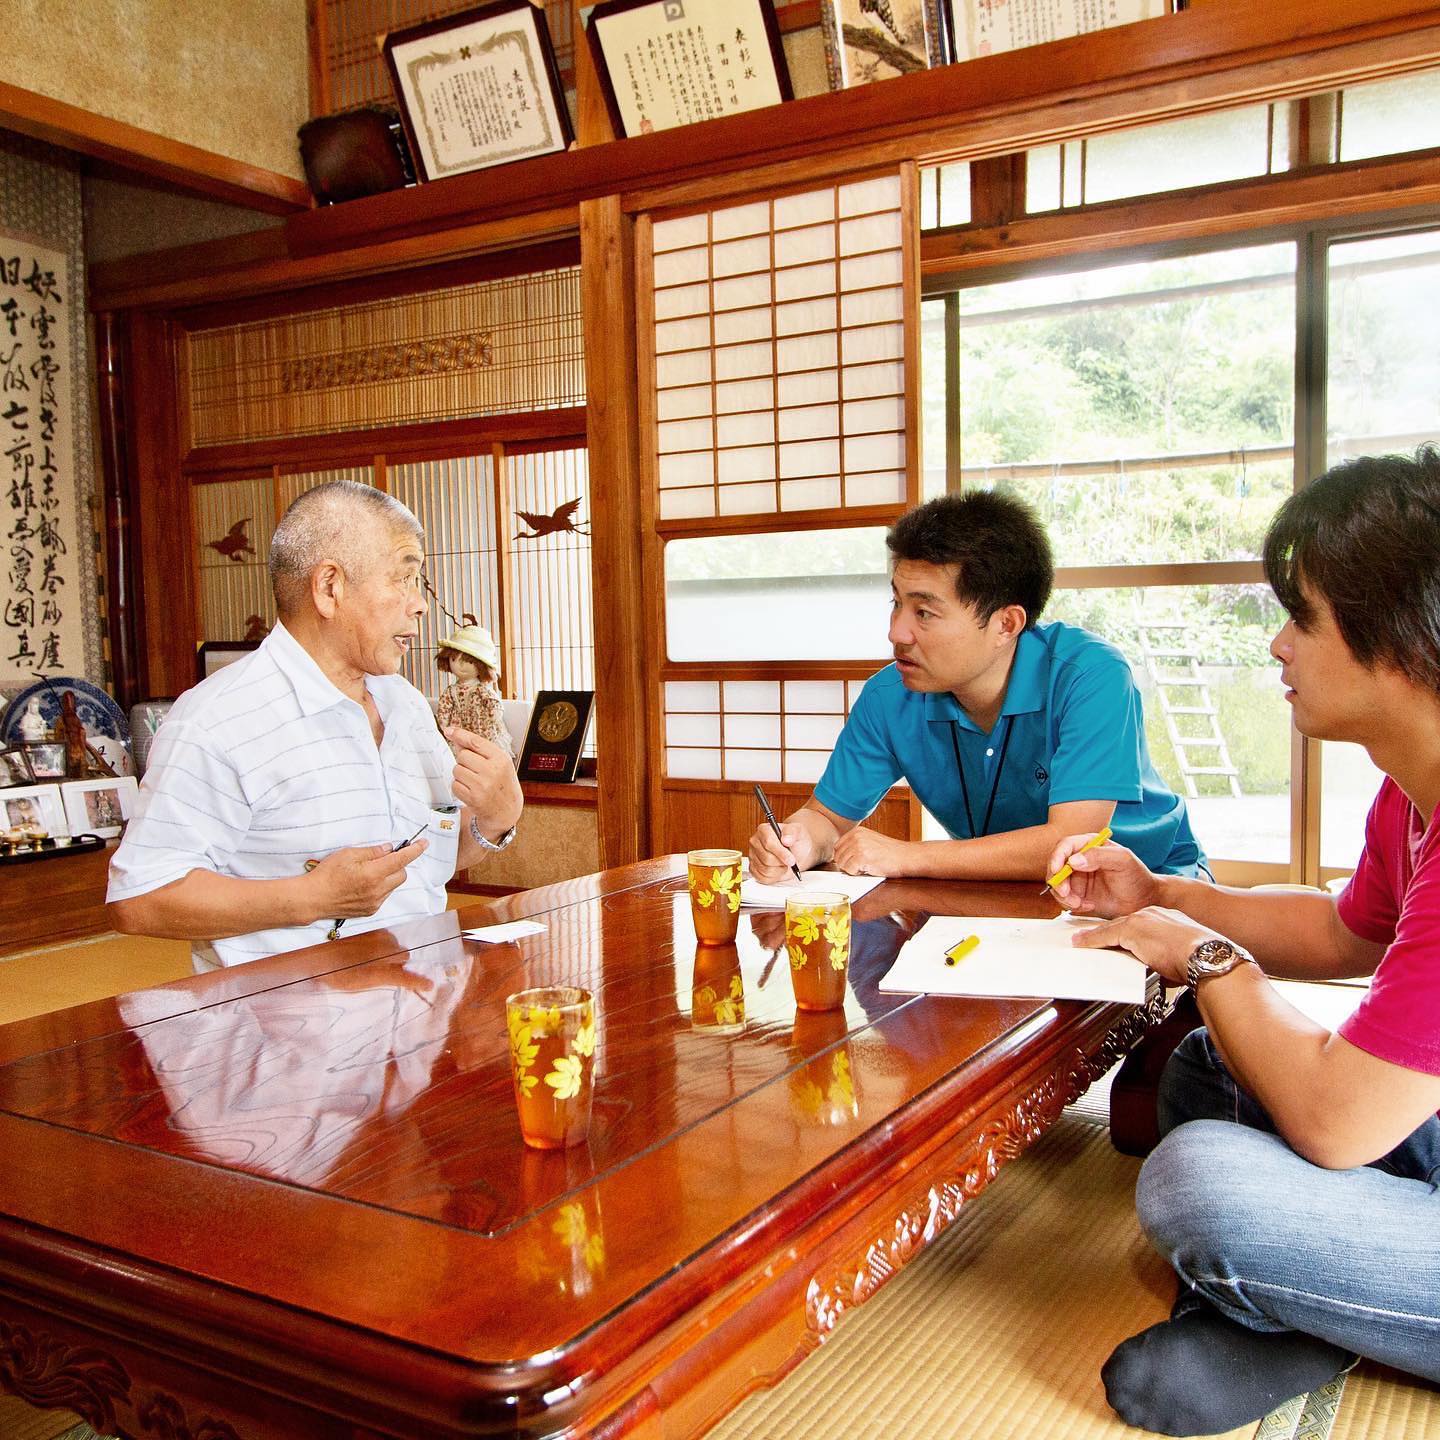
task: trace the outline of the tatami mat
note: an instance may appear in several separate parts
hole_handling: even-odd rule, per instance
[[[1175,1281],[1139,1233],[1132,1204],[1138,1161],[1113,1151],[1105,1126],[1109,1085],[1101,1082],[1035,1146],[1005,1168],[990,1190],[966,1207],[956,1224],[860,1310],[845,1318],[832,1338],[775,1389],[749,1397],[711,1433],[714,1440],[1134,1440],[1146,1434],[1127,1427],[1106,1407],[1098,1371],[1114,1344],[1167,1314]],[[187,943],[109,936],[0,959],[0,1022],[190,974]],[[1342,1385],[1286,1407],[1262,1426],[1231,1432],[1233,1440],[1417,1440],[1440,1435],[1440,1392],[1405,1376],[1363,1363]],[[0,1395],[0,1440],[94,1440],[94,1432],[66,1412],[42,1412]]]
[[[712,1440],[882,1440],[921,1436],[936,1440],[1134,1440],[1146,1433],[1125,1426],[1106,1406],[1098,1371],[1118,1341],[1167,1315],[1174,1291],[1174,1278],[1141,1236],[1131,1202],[1139,1161],[1116,1153],[1092,1116],[1072,1110],[1032,1149],[1011,1164],[952,1228],[861,1309],[846,1318],[829,1341],[774,1390],[751,1396],[711,1433]],[[1328,1429],[1334,1401],[1318,1395],[1269,1427],[1265,1440],[1346,1440],[1404,1440],[1440,1434],[1440,1394],[1406,1377],[1363,1366],[1347,1379],[1333,1432]],[[1257,1426],[1231,1432],[1233,1440],[1256,1435]]]
[[[90,939],[34,949],[0,958],[0,1024],[192,975],[189,942],[109,934]]]

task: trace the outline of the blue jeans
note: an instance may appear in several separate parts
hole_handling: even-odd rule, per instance
[[[1367,1166],[1336,1171],[1315,1166],[1298,1155],[1279,1137],[1264,1110],[1235,1083],[1203,1028],[1192,1032],[1175,1051],[1162,1077],[1159,1099],[1160,1144],[1143,1165],[1137,1188],[1138,1217],[1150,1240],[1178,1272],[1183,1290],[1176,1314],[1184,1312],[1187,1292],[1255,1331],[1300,1331],[1433,1381],[1440,1379],[1440,1122],[1432,1117],[1391,1153]]]

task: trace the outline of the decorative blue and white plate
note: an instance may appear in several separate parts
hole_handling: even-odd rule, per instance
[[[89,681],[76,677],[55,677],[46,681],[38,681],[17,693],[11,700],[0,723],[0,738],[7,746],[21,742],[20,724],[32,698],[38,696],[40,713],[48,726],[53,726],[60,712],[60,693],[69,690],[75,695],[77,712],[92,742],[104,737],[125,744],[129,739],[129,726],[123,711],[109,694]]]

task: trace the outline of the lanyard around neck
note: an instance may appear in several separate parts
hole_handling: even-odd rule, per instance
[[[981,828],[977,833],[974,823],[966,777],[957,736],[958,722],[951,722],[950,732],[956,765],[960,781],[967,823],[971,838],[978,838],[988,834],[993,811],[1013,727],[1013,715],[1006,716],[1006,727]]]

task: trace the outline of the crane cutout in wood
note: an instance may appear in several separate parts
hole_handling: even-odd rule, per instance
[[[250,517],[243,517],[232,525],[224,538],[207,542],[207,547],[213,549],[233,562],[241,563],[247,553],[253,556],[258,554],[250,541],[247,531]]]
[[[530,528],[517,534],[514,539],[539,539],[551,534],[566,532],[582,535],[590,534],[588,529],[583,529],[575,518],[580,502],[580,498],[560,504],[549,516],[520,511],[515,512],[518,518]]]

